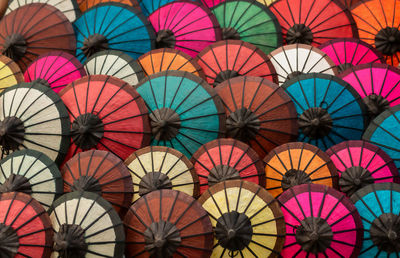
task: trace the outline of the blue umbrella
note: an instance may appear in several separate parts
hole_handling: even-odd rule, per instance
[[[148,77],[137,86],[137,90],[144,100],[150,112],[150,119],[152,132],[153,136],[151,145],[157,145],[171,147],[181,152],[189,158],[201,146],[206,143],[223,136],[225,129],[225,112],[221,101],[213,88],[207,84],[204,80],[188,72],[176,71],[166,71],[154,74]]]
[[[155,32],[145,16],[132,7],[116,3],[107,3],[105,4],[100,4],[88,10],[79,18],[73,24],[77,41],[76,57],[82,62],[95,53],[104,50],[110,49],[123,51],[135,59],[154,48],[155,44]]]
[[[149,16],[151,14],[156,10],[161,7],[169,3],[176,1],[177,0],[138,0],[139,3],[142,11],[145,16]],[[200,1],[198,0],[192,0],[192,1],[200,3]]]
[[[365,128],[365,106],[360,96],[349,84],[338,78],[330,75],[322,74],[308,74],[306,75],[301,75],[284,83],[282,86],[292,99],[295,104],[298,115],[299,131],[298,140],[310,143],[324,150],[343,141],[361,139],[363,133]]]

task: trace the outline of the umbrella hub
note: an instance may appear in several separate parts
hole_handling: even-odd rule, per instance
[[[74,191],[84,191],[93,192],[97,194],[101,194],[102,191],[101,186],[98,180],[95,178],[91,176],[90,176],[82,175],[84,176],[80,176],[77,180],[74,181],[72,187],[71,185],[71,190]]]
[[[300,71],[295,71],[291,73],[287,75],[287,76],[286,80],[290,80],[295,78],[299,76],[305,74]]]
[[[311,179],[308,174],[301,170],[294,169],[290,169],[284,174],[282,178],[281,185],[282,189],[285,191],[294,186],[303,184],[307,184],[312,183]]]
[[[243,108],[238,109],[231,113],[227,118],[226,123],[227,133],[228,137],[237,139],[244,142],[247,142],[255,138],[259,130],[261,125],[260,121],[255,113],[248,109],[243,107]]]
[[[294,44],[299,43],[306,44],[310,45],[313,41],[313,34],[310,28],[304,24],[294,24],[288,31],[286,35],[286,40],[287,44]]]
[[[214,81],[213,86],[215,87],[219,84],[223,82],[232,78],[240,76],[240,75],[237,71],[229,70],[224,70],[226,71],[221,71],[217,76]]]
[[[43,78],[39,78],[35,80],[34,79],[33,83],[37,83],[45,86],[50,87],[50,83],[45,79]]]
[[[0,256],[3,257],[13,257],[17,254],[19,246],[19,238],[15,230],[10,226],[8,226],[2,223],[0,223]]]
[[[27,49],[27,45],[26,41],[22,35],[18,34],[12,34],[6,37],[3,45],[2,54],[7,56],[15,61],[17,61],[21,59],[25,54]]]
[[[348,168],[347,168],[344,172],[343,171],[339,180],[339,184],[341,191],[345,192],[348,196],[350,196],[355,192],[361,188],[367,185],[371,184],[375,181],[370,172],[366,169],[360,166],[355,166]]]
[[[161,30],[157,32],[156,41],[156,48],[175,48],[176,40],[174,33],[171,30],[167,29],[165,30]]]
[[[390,108],[390,104],[388,100],[383,97],[383,96],[375,94],[370,94],[372,95],[365,96],[363,100],[367,107],[368,111],[368,117],[372,120],[377,116],[383,112]]]
[[[227,165],[217,165],[209,172],[208,179],[208,185],[211,186],[220,182],[222,182],[228,180],[240,179],[240,175],[238,171],[234,168]]]
[[[83,45],[81,48],[82,51],[86,57],[89,57],[98,52],[109,49],[108,41],[106,37],[100,34],[95,34],[91,35],[84,40]]]
[[[23,143],[24,139],[25,132],[25,128],[23,123],[19,118],[15,117],[5,117],[4,120],[0,121],[0,144],[2,148],[3,153],[8,153],[9,151],[13,151],[19,149],[19,146]]]
[[[88,246],[85,240],[85,232],[80,225],[72,224],[64,224],[60,226],[60,227],[58,232],[54,235],[54,245],[53,249],[59,253],[59,257],[63,258],[67,258],[84,257],[87,251]]]
[[[303,134],[312,139],[322,138],[329,134],[332,128],[333,121],[330,115],[326,109],[319,107],[313,107],[306,110],[300,115],[298,119],[299,127]]]
[[[392,213],[384,213],[374,220],[369,231],[370,231],[371,239],[373,242],[379,249],[388,253],[396,253],[400,252],[400,216]]]
[[[150,121],[152,132],[154,138],[159,141],[163,140],[167,141],[173,139],[179,132],[180,126],[181,124],[179,115],[173,110],[169,108],[162,108],[153,111],[150,115]]]
[[[218,218],[216,227],[215,228],[215,235],[220,245],[224,248],[226,248],[230,251],[234,251],[243,250],[247,246],[248,246],[252,238],[253,233],[253,229],[250,220],[246,214],[235,211],[231,211],[223,214],[222,216]]]
[[[398,28],[392,27],[387,27],[383,29],[382,29],[376,34],[375,39],[375,45],[377,49],[378,50],[385,55],[389,55],[389,56],[393,55],[397,52],[400,51],[400,32]]]
[[[182,240],[181,239],[179,231],[175,225],[167,221],[161,220],[157,222],[154,222],[148,227],[144,233],[145,245],[145,250],[148,251],[151,257],[156,257],[160,258],[165,257],[172,257],[176,250],[180,245]]]
[[[31,194],[32,192],[31,186],[27,178],[21,175],[14,174],[10,174],[8,178],[0,185],[0,193],[11,192],[22,192],[27,194]]]
[[[240,35],[235,28],[231,27],[226,27],[228,28],[222,28],[222,39],[225,40],[239,40],[241,39]]]
[[[349,63],[345,63],[341,64],[337,66],[339,74],[340,73],[341,73],[350,68],[354,66],[353,65]]]
[[[306,217],[301,223],[296,230],[295,236],[297,241],[303,250],[315,254],[324,252],[330,245],[333,238],[333,234],[330,225],[323,219],[319,217]]]
[[[141,180],[139,184],[139,195],[142,196],[146,194],[157,190],[166,189],[172,189],[172,183],[168,176],[166,174],[159,172],[150,172],[141,178]]]
[[[104,130],[104,126],[101,120],[97,115],[91,113],[87,113],[79,116],[73,121],[71,131],[71,136],[74,142],[77,146],[83,150],[88,150],[96,146],[103,136]]]

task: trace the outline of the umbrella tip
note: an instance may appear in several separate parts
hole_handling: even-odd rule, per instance
[[[12,151],[19,149],[20,145],[23,143],[25,134],[25,127],[23,123],[19,118],[15,117],[5,117],[4,120],[0,121],[0,144],[2,148],[3,152],[7,152]]]
[[[101,119],[96,115],[91,113],[87,113],[79,116],[74,120],[72,124],[71,133],[72,139],[76,145],[83,150],[88,150],[96,146],[103,136],[104,130],[104,126]]]
[[[389,55],[389,56],[393,55],[397,52],[400,51],[400,32],[398,28],[392,27],[387,27],[382,29],[376,34],[375,39],[375,45],[378,50],[385,55]]]
[[[67,258],[84,257],[87,251],[88,246],[85,240],[85,232],[80,225],[73,224],[62,224],[59,230],[54,236],[54,250],[59,253],[59,257],[63,258]]]
[[[235,28],[231,27],[226,27],[228,28],[222,28],[222,39],[225,40],[239,40],[241,39],[240,35]]]
[[[255,138],[260,128],[261,123],[256,114],[250,110],[246,108],[241,108],[236,110],[229,115],[226,120],[226,124],[227,132],[228,137],[240,140],[240,141],[247,142]]]
[[[0,193],[11,192],[22,192],[27,194],[31,194],[32,192],[31,186],[28,179],[25,177],[21,175],[17,175],[12,173],[4,182],[4,183],[0,185]]]
[[[27,49],[27,44],[25,39],[22,35],[18,34],[11,34],[5,38],[2,50],[2,54],[7,56],[15,61],[17,61],[21,59],[25,54]]]
[[[172,257],[178,247],[179,247],[182,240],[180,236],[180,232],[177,227],[173,224],[167,221],[160,220],[160,221],[152,223],[146,230],[143,234],[145,239],[145,250],[149,252],[152,257],[162,258],[163,257]]]
[[[363,100],[368,110],[368,116],[370,120],[371,121],[380,114],[390,108],[390,104],[388,100],[382,96],[374,93],[373,94],[366,96]]]
[[[155,110],[149,115],[151,127],[152,129],[152,133],[155,139],[159,141],[164,140],[168,141],[175,137],[179,133],[180,125],[181,124],[179,115],[172,109],[168,108],[161,108],[156,110]]]
[[[311,44],[313,41],[313,34],[310,28],[304,24],[294,24],[287,32],[286,36],[286,40],[287,44],[294,44],[298,43],[305,44]]]
[[[156,48],[175,48],[176,40],[174,33],[170,30],[166,29],[167,30],[161,30],[157,32],[156,41]]]
[[[2,223],[0,223],[0,253],[2,257],[13,257],[17,254],[19,246],[19,238],[17,234],[13,228]]]
[[[168,176],[166,174],[159,172],[150,172],[141,178],[141,180],[139,184],[139,196],[143,196],[148,193],[158,190],[165,189],[172,189],[172,183]]]
[[[329,134],[331,131],[333,123],[333,120],[327,110],[323,108],[319,107],[311,107],[303,112],[298,119],[299,127],[303,134],[312,139],[322,138]]]
[[[108,41],[106,37],[100,34],[95,34],[91,35],[84,40],[83,45],[81,48],[82,51],[86,57],[89,57],[98,52],[109,49]]]

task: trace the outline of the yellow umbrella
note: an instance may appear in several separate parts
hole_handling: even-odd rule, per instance
[[[0,92],[9,87],[24,81],[24,78],[22,73],[18,65],[11,59],[6,56],[2,55],[0,55]]]

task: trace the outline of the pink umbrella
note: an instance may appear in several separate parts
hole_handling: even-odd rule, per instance
[[[213,7],[219,4],[220,3],[227,1],[225,0],[202,0],[200,1],[204,4],[203,5],[211,9]]]
[[[30,64],[26,71],[25,70],[24,78],[26,82],[31,82],[35,81],[43,85],[50,87],[57,93],[70,83],[86,75],[85,71],[82,64],[72,55],[61,51],[53,51],[40,56],[34,61],[34,62]]]

